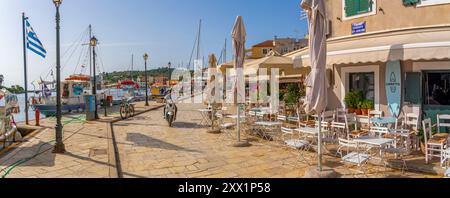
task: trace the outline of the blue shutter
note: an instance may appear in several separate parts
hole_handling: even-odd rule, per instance
[[[408,72],[407,74],[406,72],[405,85],[405,96],[404,100],[405,102],[418,105],[422,103],[421,98],[422,100],[422,94],[421,87],[422,89],[421,81],[421,77],[422,77],[421,73],[417,72]]]

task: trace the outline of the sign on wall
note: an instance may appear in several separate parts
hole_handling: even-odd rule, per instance
[[[364,20],[364,22],[352,24],[352,34],[356,34],[365,33],[366,31],[366,23]]]

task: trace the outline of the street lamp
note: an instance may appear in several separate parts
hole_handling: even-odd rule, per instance
[[[95,107],[95,118],[98,119],[97,102],[97,94],[96,71],[96,56],[95,47],[97,46],[98,42],[98,41],[94,35],[90,40],[90,46],[92,47],[93,61],[93,80],[92,93],[94,97]]]
[[[171,73],[171,69],[170,71],[171,66],[171,62],[168,63],[168,70],[169,70],[168,74],[169,72],[168,77],[169,87],[171,84],[170,85]]]
[[[147,61],[149,57],[149,56],[146,52],[143,56],[145,63],[145,98],[146,96],[145,101],[146,101],[145,106],[149,106],[148,99],[148,82],[147,67]]]
[[[61,121],[62,116],[61,105],[61,73],[60,68],[61,70],[60,53],[60,15],[59,8],[62,2],[62,0],[53,0],[53,2],[56,8],[56,90],[57,94],[56,99],[56,118],[55,135],[55,139],[56,143],[53,150],[53,153],[65,153],[65,146],[63,142],[62,132],[63,128]]]

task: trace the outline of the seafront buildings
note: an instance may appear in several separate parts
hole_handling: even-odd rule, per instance
[[[329,99],[328,108],[331,110],[345,106],[344,99],[347,93],[351,91],[364,91],[366,98],[373,100],[376,110],[381,110],[389,116],[388,98],[389,84],[393,80],[401,84],[402,90],[397,92],[402,95],[402,112],[407,113],[416,113],[435,120],[437,114],[450,114],[450,58],[450,11],[450,0],[326,0],[327,10],[328,26],[327,30],[328,42],[327,74],[329,82]],[[310,67],[308,47],[286,54],[276,59],[264,57],[259,60],[247,60],[244,69],[253,67],[258,62],[263,62],[265,58],[273,60],[265,66],[271,68],[276,67],[287,76],[301,76],[301,70]],[[387,68],[388,64],[400,64],[401,73],[393,76]],[[231,63],[218,66],[220,68],[228,68],[232,67]],[[290,58],[295,69],[291,70],[289,61],[283,57]]]

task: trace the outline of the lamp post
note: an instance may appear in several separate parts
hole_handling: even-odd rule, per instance
[[[53,2],[56,8],[56,85],[56,90],[57,94],[56,99],[56,120],[55,133],[55,139],[56,143],[53,150],[53,153],[65,153],[65,146],[63,142],[62,132],[63,128],[61,121],[62,114],[61,109],[61,80],[60,75],[61,77],[60,52],[60,15],[59,10],[61,3],[62,5],[62,0],[53,0]]]
[[[145,101],[146,101],[145,106],[149,106],[148,97],[148,82],[147,67],[147,61],[149,57],[149,56],[146,52],[143,57],[145,62],[145,98],[146,96]]]
[[[93,79],[92,94],[94,95],[95,109],[95,118],[98,119],[97,102],[97,94],[96,71],[96,55],[95,48],[98,43],[98,41],[94,35],[90,40],[90,46],[92,47],[93,63]]]
[[[169,62],[168,65],[168,71],[169,69],[168,73],[168,77],[169,87],[172,85],[170,83],[171,79],[171,69],[170,71],[171,67],[171,62]]]

